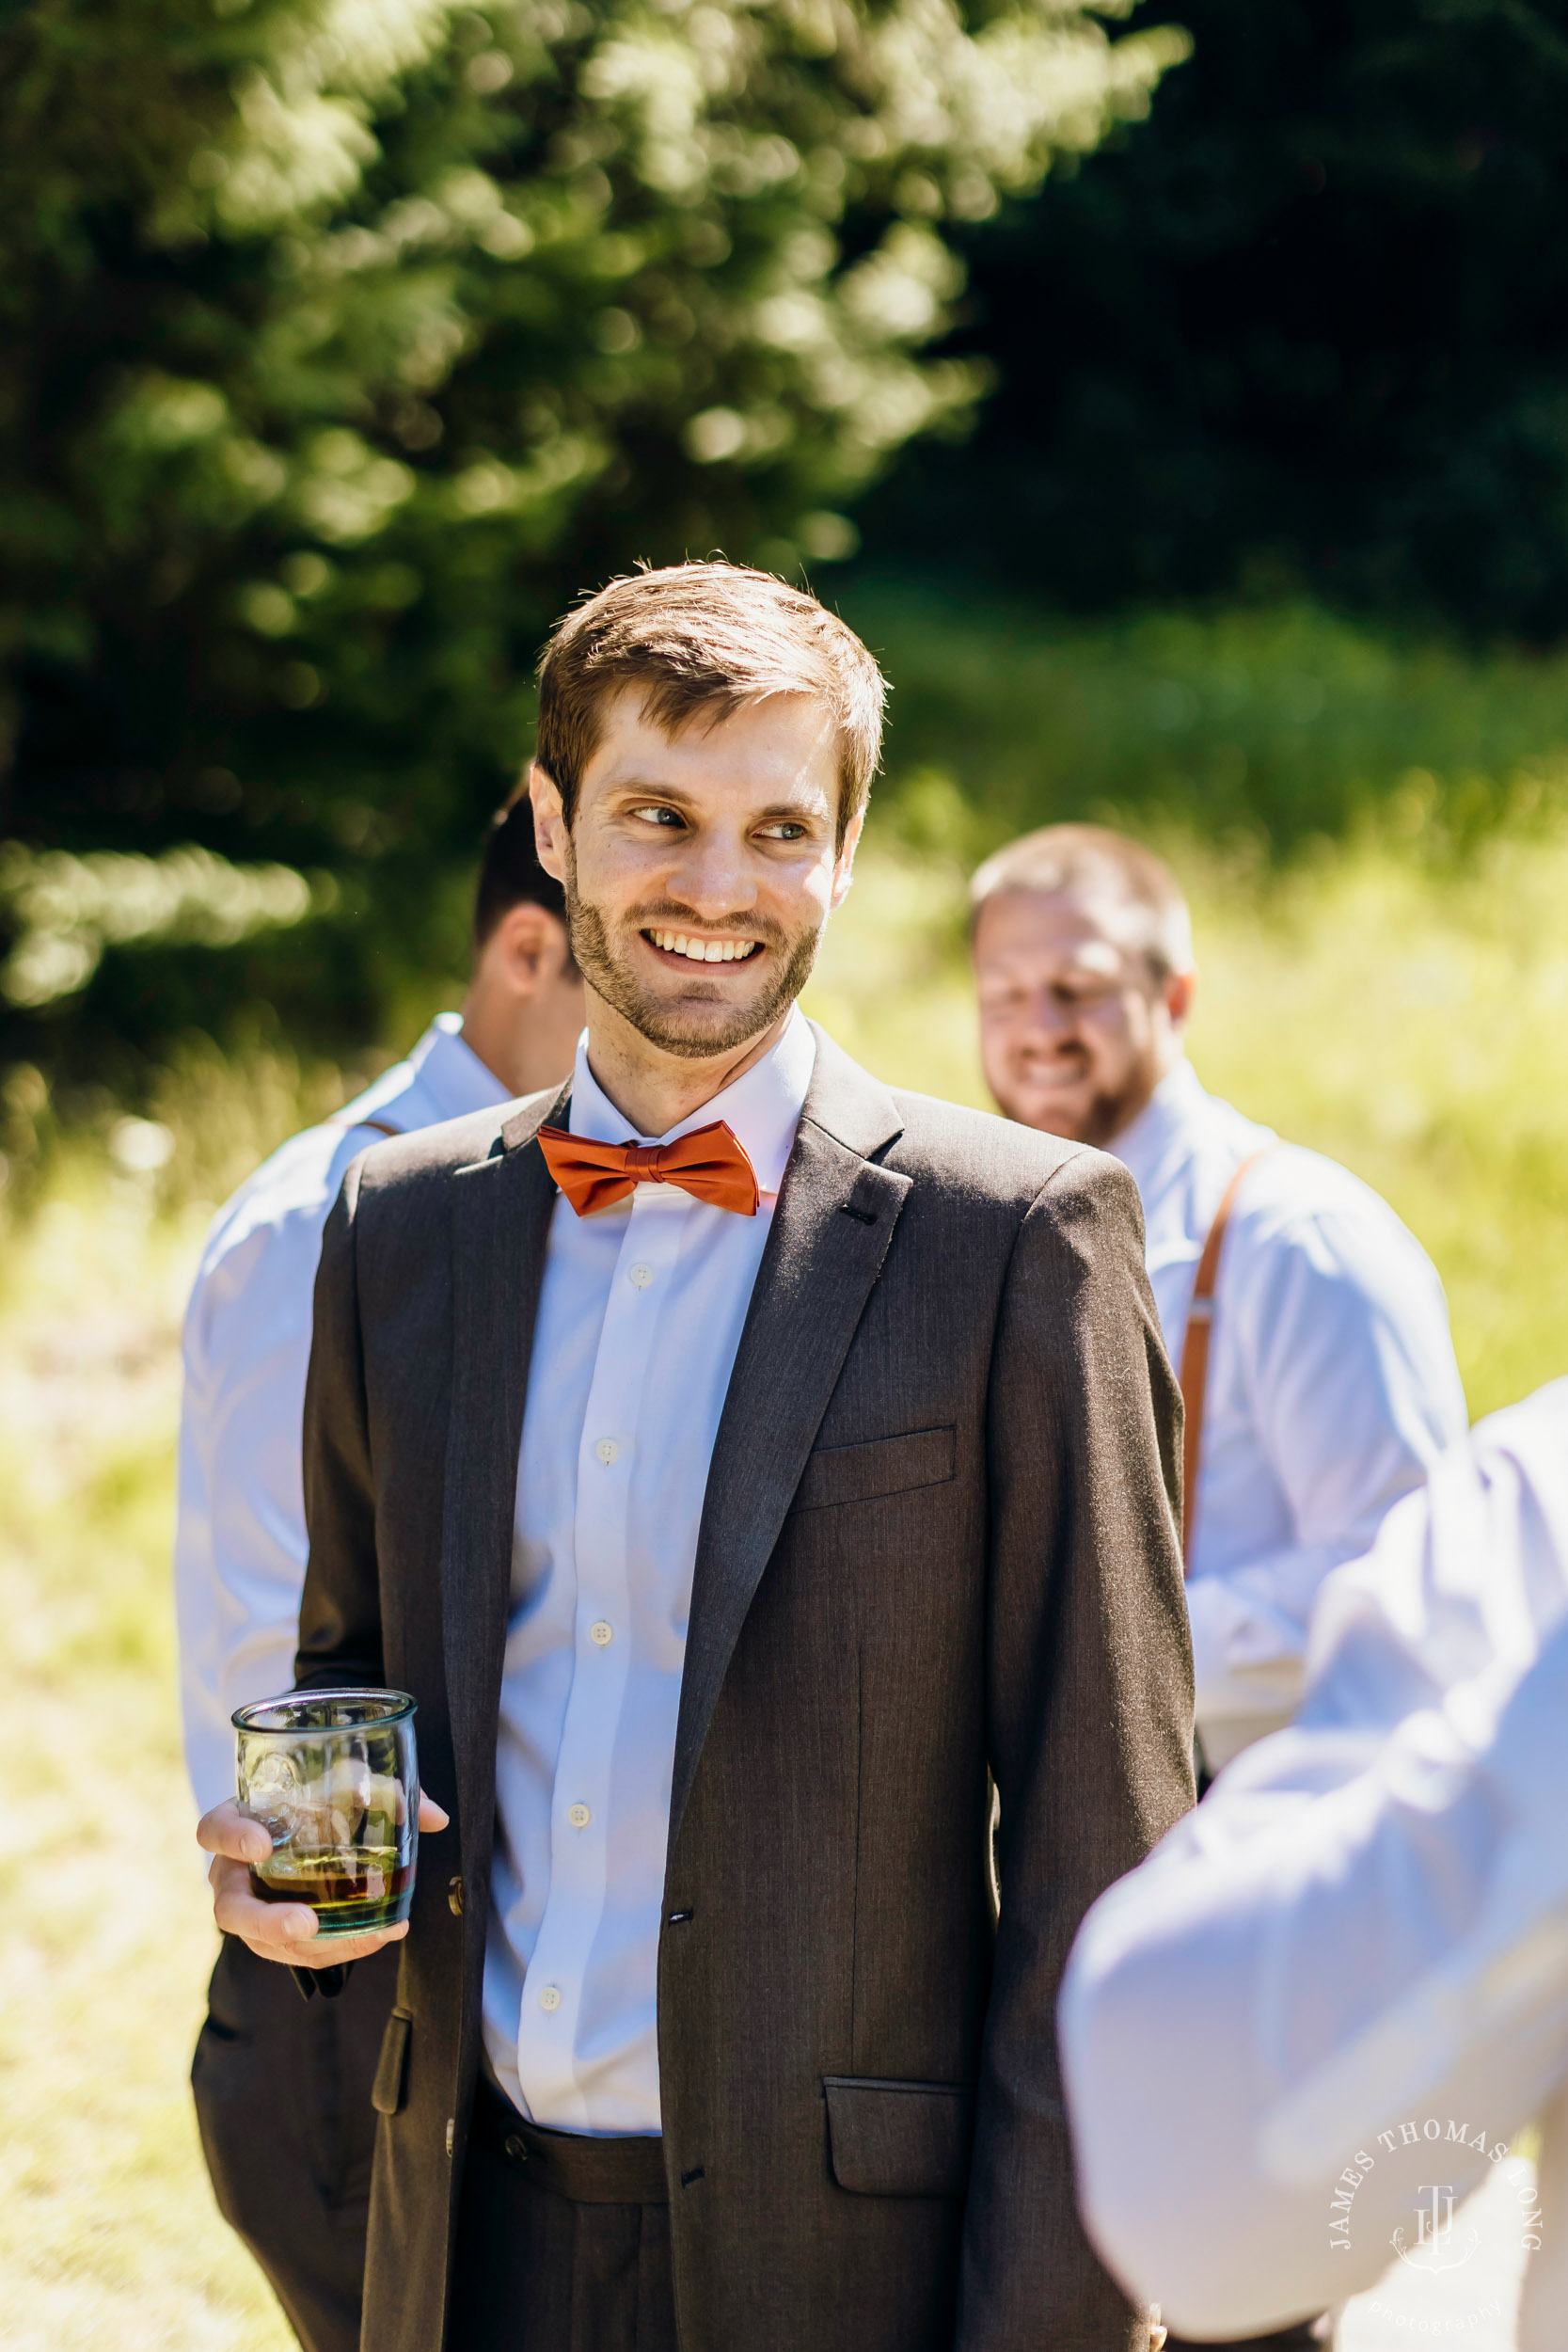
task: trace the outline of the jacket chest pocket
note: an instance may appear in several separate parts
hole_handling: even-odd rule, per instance
[[[832,2176],[840,2188],[858,2194],[913,2197],[958,2197],[966,2194],[976,2102],[974,2091],[965,2086],[870,2078],[824,2077]]]
[[[809,1455],[794,1498],[793,1509],[808,1510],[877,1500],[953,1481],[956,1471],[956,1427],[948,1424],[848,1445],[818,1448]]]

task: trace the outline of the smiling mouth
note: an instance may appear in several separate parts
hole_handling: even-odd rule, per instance
[[[752,959],[764,944],[758,940],[715,939],[668,929],[647,929],[641,934],[654,948],[662,954],[704,964],[743,961]]]
[[[1068,1091],[1078,1089],[1088,1083],[1090,1074],[1087,1063],[1075,1057],[1047,1060],[1030,1057],[1025,1059],[1020,1073],[1022,1080],[1044,1092]]]

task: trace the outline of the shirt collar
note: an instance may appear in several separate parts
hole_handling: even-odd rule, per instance
[[[569,1132],[605,1142],[667,1142],[720,1120],[726,1123],[748,1153],[764,1200],[777,1196],[792,1149],[815,1066],[816,1044],[815,1034],[796,1005],[774,1046],[743,1074],[659,1137],[642,1137],[603,1092],[589,1066],[586,1033],[578,1043],[569,1116]]]
[[[1190,1061],[1183,1057],[1166,1073],[1136,1118],[1105,1147],[1130,1169],[1146,1201],[1153,1196],[1168,1157],[1184,1151],[1193,1127],[1210,1102]]]
[[[433,1101],[441,1119],[454,1119],[498,1106],[510,1099],[509,1090],[474,1053],[461,1036],[462,1019],[458,1013],[445,1012],[437,1016],[407,1057],[408,1066]]]

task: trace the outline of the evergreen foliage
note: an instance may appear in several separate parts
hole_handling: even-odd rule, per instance
[[[966,450],[916,454],[865,515],[868,543],[950,570],[955,562],[1080,612],[1144,600],[1284,592],[1457,629],[1481,640],[1560,641],[1568,623],[1568,6],[1554,0],[1156,0],[1151,11],[1192,29],[1193,59],[1164,84],[1148,119],[973,240],[970,304],[953,355],[984,353],[1000,379],[983,436]]]
[[[456,961],[477,835],[526,755],[533,654],[562,602],[628,563],[721,548],[784,569],[843,556],[854,541],[843,509],[911,435],[962,420],[985,380],[974,360],[927,356],[962,283],[950,233],[1141,107],[1185,39],[1170,30],[1111,37],[1071,0],[29,0],[0,18],[0,674],[8,756],[0,787],[4,1051],[79,1059],[193,1025],[221,1035],[248,1003],[321,1040],[375,1034],[404,976]],[[194,945],[187,866],[143,879],[184,914],[160,932],[103,920],[107,855],[162,858],[198,844],[221,903],[259,908],[227,958]],[[242,873],[256,865],[310,875],[315,919],[281,928]],[[48,953],[37,948],[39,903],[53,909]]]

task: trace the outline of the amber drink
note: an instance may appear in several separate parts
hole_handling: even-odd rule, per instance
[[[361,1934],[405,1920],[411,1907],[417,1859],[419,1791],[413,1698],[393,1691],[330,1691],[293,1693],[240,1708],[234,1715],[240,1808],[267,1830],[273,1850],[250,1873],[253,1890],[261,1900],[304,1902],[318,1915],[318,1938]]]

